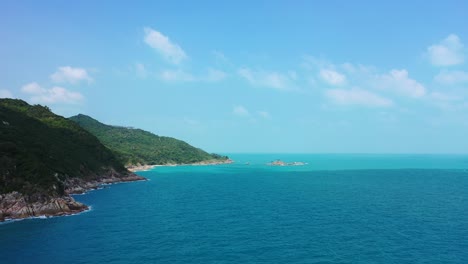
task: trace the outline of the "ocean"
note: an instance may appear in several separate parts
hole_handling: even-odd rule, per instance
[[[400,155],[324,154],[230,154],[237,163],[214,166],[193,166],[161,167],[138,173],[150,181],[117,184],[82,195],[76,195],[75,199],[93,207],[90,211],[73,216],[23,220],[0,224],[0,263],[411,263],[468,263],[468,155]],[[289,162],[307,162],[304,166],[274,167],[265,164],[277,159]]]

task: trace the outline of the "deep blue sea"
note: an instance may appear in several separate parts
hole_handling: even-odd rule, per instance
[[[153,170],[138,173],[151,181],[120,184],[74,197],[78,200],[92,206],[91,211],[74,216],[24,220],[0,224],[0,263],[468,263],[468,155],[376,155],[232,154],[235,164],[212,166],[157,167]],[[307,162],[306,166],[288,167],[272,167],[264,164],[276,159]]]

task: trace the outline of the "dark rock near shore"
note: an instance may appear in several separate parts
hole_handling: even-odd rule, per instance
[[[103,178],[98,180],[88,181],[78,178],[69,179],[65,184],[67,195],[60,197],[52,197],[48,195],[39,194],[25,195],[16,191],[0,195],[0,222],[10,219],[20,219],[34,217],[44,216],[48,217],[53,216],[59,216],[75,214],[90,209],[87,205],[75,201],[69,194],[81,194],[91,190],[99,188],[102,184],[110,184],[124,182],[147,180],[144,178],[134,174],[129,174],[128,176]]]
[[[47,197],[37,201],[31,202],[29,196],[16,192],[11,192],[11,193],[0,195],[0,202],[1,214],[0,221],[4,221],[6,219],[18,219],[42,216],[57,216],[74,214],[88,209],[88,206],[75,201],[72,197],[68,196],[55,198]]]
[[[114,175],[111,177],[103,178],[95,180],[87,181],[79,178],[75,178],[67,180],[65,184],[66,187],[64,191],[68,194],[81,194],[91,190],[97,189],[101,186],[107,184],[111,184],[124,182],[139,181],[146,180],[146,178],[139,176],[135,174],[129,174],[127,175],[118,177]]]

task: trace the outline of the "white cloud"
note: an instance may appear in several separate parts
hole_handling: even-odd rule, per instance
[[[458,36],[454,34],[450,34],[448,37],[443,40],[438,44],[433,45],[427,48],[427,52],[430,60],[433,65],[440,66],[447,66],[460,64],[464,62],[464,58],[463,49],[464,45],[461,42]]]
[[[455,84],[464,83],[468,82],[468,72],[460,71],[443,71],[441,72],[435,76],[434,80],[439,83],[449,85]]]
[[[0,89],[0,98],[13,98],[13,94],[8,90],[4,89]]]
[[[196,120],[189,118],[184,118],[184,122],[188,125],[193,126],[199,126],[201,123],[197,120]]]
[[[265,111],[257,111],[257,114],[261,117],[265,119],[271,119],[271,114],[270,116],[269,112]]]
[[[462,97],[439,92],[431,92],[429,95],[430,98],[439,101],[454,101],[461,100],[462,98]]]
[[[145,43],[154,49],[164,57],[164,59],[171,63],[176,64],[180,63],[187,58],[187,56],[183,49],[179,45],[172,43],[168,37],[157,31],[149,27],[145,27],[144,30],[145,34],[144,39]]]
[[[64,67],[59,67],[57,71],[50,76],[50,77],[53,82],[62,83],[68,83],[75,84],[81,81],[87,81],[88,83],[93,81],[93,80],[89,75],[86,69],[80,68],[75,68],[68,66],[62,66]]]
[[[308,70],[325,69],[325,68],[332,69],[334,68],[334,65],[330,62],[327,60],[323,58],[319,58],[312,56],[307,55],[303,57],[303,61],[301,65],[304,69]]]
[[[224,80],[227,76],[227,74],[223,71],[215,69],[209,68],[207,74],[203,79],[206,81],[211,82],[216,82]]]
[[[41,87],[38,83],[34,82],[27,84],[22,87],[21,90],[23,92],[29,94],[37,94],[44,93],[46,90]]]
[[[378,70],[375,67],[366,65],[358,64],[357,65],[347,62],[345,63],[344,63],[339,66],[342,70],[346,72],[350,75],[358,74],[361,75],[369,75]]]
[[[443,110],[450,110],[448,111],[458,110],[464,108],[466,108],[466,104],[461,96],[453,94],[449,94],[435,91],[436,92],[431,92],[428,97],[430,103],[431,103],[439,108]]]
[[[242,116],[247,117],[245,116],[250,116],[250,115],[249,111],[243,106],[241,105],[237,105],[235,106],[234,106],[233,110],[233,114],[238,116]]]
[[[164,81],[169,82],[218,82],[224,80],[228,75],[223,71],[211,68],[208,68],[207,71],[198,75],[195,75],[189,72],[185,71],[181,69],[168,69],[160,71],[157,75],[158,78]]]
[[[184,70],[178,69],[176,70],[164,70],[159,73],[158,76],[161,80],[168,82],[191,82],[196,81],[196,79],[191,73],[183,71]]]
[[[388,99],[378,95],[365,90],[359,89],[328,89],[325,93],[327,97],[337,104],[346,105],[358,105],[374,107],[388,107],[393,105],[392,101]]]
[[[148,72],[145,66],[143,65],[145,64],[140,63],[136,63],[135,66],[135,70],[138,77],[142,78],[146,78],[148,74]]]
[[[414,79],[410,78],[408,71],[405,69],[394,69],[386,73],[379,72],[377,68],[372,66],[357,64],[353,64],[348,62],[340,64],[336,64],[323,60],[318,60],[311,57],[305,57],[306,68],[309,72],[308,81],[309,79],[309,85],[314,87],[319,88],[316,82],[316,76],[323,81],[332,86],[338,86],[341,88],[351,89],[357,87],[366,91],[374,91],[378,93],[384,92],[388,94],[392,93],[403,97],[420,98],[424,97],[427,93],[425,86]]]
[[[271,88],[279,90],[294,90],[295,88],[294,79],[297,78],[297,75],[291,74],[284,74],[276,72],[268,72],[260,70],[261,71],[255,71],[248,68],[241,68],[238,70],[238,74],[249,82],[251,85]]]
[[[319,73],[319,75],[327,84],[335,86],[341,85],[345,84],[346,80],[346,76],[336,71],[328,69],[321,69]]]
[[[81,102],[85,98],[80,93],[76,92],[70,91],[62,87],[53,87],[49,89],[45,89],[38,84],[34,82],[24,85],[21,89],[21,91],[26,94],[30,95],[30,101],[33,103],[40,103],[44,104],[51,103],[51,104],[56,103],[62,103],[73,104]]]
[[[215,50],[213,51],[212,52],[212,53],[216,60],[218,60],[220,62],[228,62],[228,59],[223,52]]]
[[[395,92],[401,95],[407,96],[415,98],[421,97],[426,94],[426,90],[424,86],[418,82],[410,78],[409,78],[407,70],[397,70],[393,69],[388,74],[384,74],[377,77],[375,81],[375,85],[380,88],[387,89]]]
[[[249,81],[250,83],[255,84],[257,83],[257,81],[254,77],[253,75],[254,75],[250,69],[246,68],[241,68],[238,70],[238,74],[242,77]]]
[[[296,71],[289,71],[288,74],[289,78],[294,81],[296,81],[298,79],[298,75]]]

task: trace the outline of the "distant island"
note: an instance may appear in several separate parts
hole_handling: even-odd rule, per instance
[[[212,164],[233,162],[227,157],[215,154],[209,154],[182,141],[166,137],[159,137],[143,130],[109,126],[103,124],[87,116],[79,115],[69,119],[52,113],[48,107],[39,105],[31,105],[19,99],[0,99],[0,221],[41,216],[56,216],[73,214],[89,209],[86,205],[75,201],[69,194],[83,193],[98,188],[103,184],[147,180],[129,171],[127,167],[137,170],[141,166],[160,164]]]
[[[272,166],[302,166],[307,164],[308,163],[300,162],[285,162],[279,159],[274,161],[267,163],[267,165]]]

